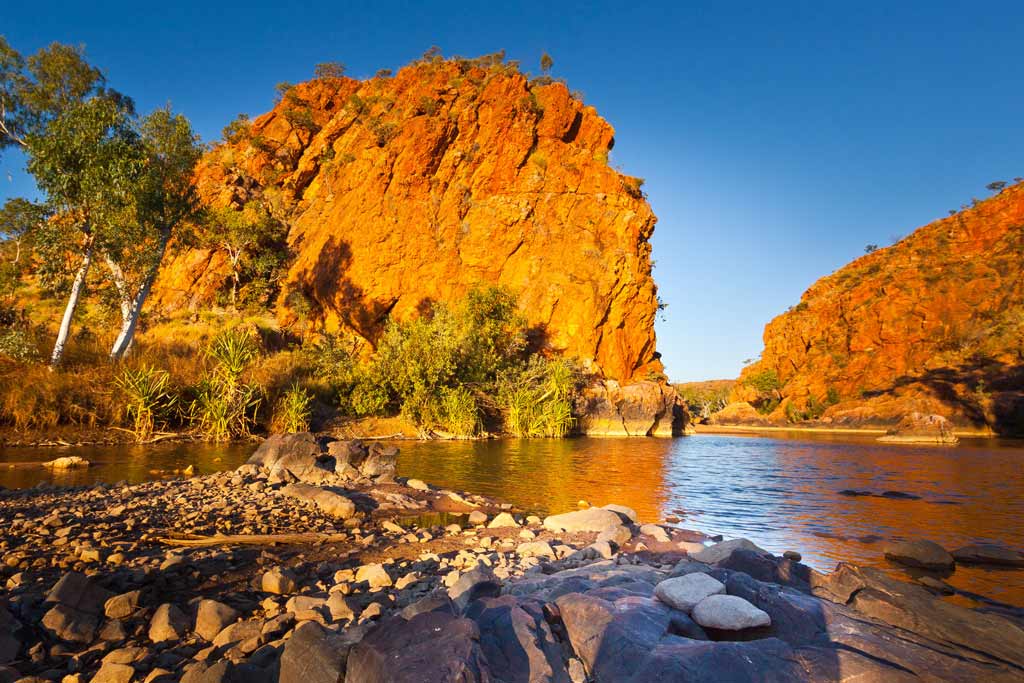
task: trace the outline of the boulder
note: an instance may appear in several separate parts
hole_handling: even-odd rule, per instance
[[[620,515],[624,524],[633,524],[638,523],[639,519],[637,513],[632,508],[625,506],[612,503],[602,506],[603,509],[610,510]]]
[[[91,683],[129,683],[135,675],[135,670],[131,665],[124,664],[104,662],[100,668],[91,679]]]
[[[45,629],[59,639],[71,642],[90,643],[94,638],[102,617],[105,603],[113,594],[100,586],[93,580],[78,572],[72,571],[64,574],[47,595],[45,602],[56,603],[44,616],[42,622]]]
[[[89,643],[93,641],[101,619],[98,614],[85,612],[63,604],[57,604],[45,613],[42,620],[42,624],[46,631],[58,639],[70,642]]]
[[[104,603],[104,612],[107,617],[113,619],[125,619],[129,617],[138,609],[141,593],[140,589],[113,596]]]
[[[169,603],[164,603],[157,608],[150,621],[148,636],[151,641],[156,643],[179,640],[186,634],[189,626],[189,618],[176,606]]]
[[[516,549],[516,554],[521,557],[540,557],[547,558],[552,560],[556,559],[556,554],[548,542],[544,541],[532,541],[519,544]]]
[[[367,582],[371,590],[376,590],[388,587],[392,585],[393,581],[388,573],[381,564],[374,563],[360,566],[356,573],[355,580],[358,582]]]
[[[900,443],[920,443],[940,445],[956,445],[959,441],[958,437],[954,434],[952,426],[946,418],[940,415],[911,412],[901,419],[894,429],[885,435],[877,438],[879,442]]]
[[[349,638],[331,633],[315,622],[307,621],[299,625],[285,645],[280,660],[279,683],[338,683],[345,680],[346,664],[352,643]]]
[[[769,615],[741,597],[730,595],[716,595],[709,596],[701,601],[693,608],[692,615],[695,622],[705,628],[733,631],[769,626],[771,622]]]
[[[692,611],[695,606],[709,596],[725,593],[726,589],[724,584],[707,574],[701,573],[691,573],[674,578],[669,578],[657,584],[654,594],[658,599],[672,607],[688,614]]]
[[[493,598],[483,598],[473,603],[467,611],[466,616],[476,622],[480,632],[479,643],[493,678],[498,681],[521,681],[525,683],[570,683],[561,648],[545,618],[543,604],[536,602],[519,603],[512,595]]]
[[[542,525],[551,532],[600,532],[621,526],[621,520],[618,514],[610,510],[599,508],[590,508],[553,515],[545,518]]]
[[[482,565],[461,575],[458,579],[448,590],[448,595],[458,613],[463,612],[470,603],[482,597],[497,597],[501,592],[501,584],[490,570]]]
[[[198,606],[194,631],[198,635],[208,641],[212,641],[222,630],[239,618],[239,612],[227,605],[211,599],[202,599]]]
[[[849,606],[860,613],[882,622],[956,648],[973,658],[984,656],[992,662],[1006,662],[1024,671],[1024,629],[1005,618],[956,605],[935,596],[923,587],[897,580],[878,570],[840,563],[832,574],[812,576],[812,590],[814,595]]]
[[[0,666],[8,664],[16,658],[21,648],[22,627],[20,623],[8,610],[5,601],[0,600]]]
[[[883,547],[883,551],[886,558],[904,565],[933,570],[947,570],[953,568],[955,562],[953,556],[938,544],[925,540],[897,541],[887,542]]]
[[[326,515],[339,519],[347,519],[353,516],[356,511],[355,505],[349,498],[333,491],[309,484],[293,483],[284,487],[279,491],[282,495],[306,502],[313,503]]]
[[[735,550],[740,549],[749,550],[764,555],[770,554],[747,539],[741,538],[721,542],[703,549],[689,556],[694,560],[707,564],[715,564],[729,557]]]
[[[84,458],[77,456],[64,456],[42,463],[43,467],[56,470],[62,470],[82,468],[86,468],[90,466],[90,462]]]
[[[951,553],[956,562],[967,564],[983,564],[1014,567],[1024,567],[1024,553],[994,544],[972,544],[956,549]]]
[[[624,525],[618,525],[618,526],[607,528],[599,533],[596,539],[597,542],[613,542],[620,547],[631,539],[632,533],[630,529]]]
[[[599,436],[674,436],[683,434],[689,420],[685,407],[674,390],[665,383],[647,380],[624,385],[611,379],[597,382],[585,388],[578,402],[577,411],[581,416],[579,427],[584,434]]]
[[[291,594],[297,591],[297,583],[291,572],[281,567],[274,567],[263,574],[261,581],[261,588],[263,592],[281,595]]]
[[[512,515],[506,512],[502,512],[495,516],[488,525],[488,528],[498,528],[519,527],[518,523]]]
[[[428,682],[489,683],[493,680],[480,644],[480,630],[473,620],[459,617],[439,611],[430,611],[416,615],[407,621],[401,617],[393,617],[382,622],[349,651],[345,683],[421,683]],[[282,683],[296,683],[292,681],[286,682],[282,676]]]
[[[369,447],[368,455],[359,467],[359,472],[362,476],[374,479],[390,479],[395,477],[399,452],[398,447],[375,443]]]

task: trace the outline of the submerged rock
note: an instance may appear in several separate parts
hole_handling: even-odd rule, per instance
[[[912,540],[908,541],[890,541],[884,545],[883,551],[886,558],[904,565],[935,570],[948,570],[954,566],[954,557],[938,544],[925,540]]]
[[[986,564],[999,566],[1024,567],[1024,553],[995,544],[972,544],[957,549],[952,552],[952,557],[958,562],[966,564]]]

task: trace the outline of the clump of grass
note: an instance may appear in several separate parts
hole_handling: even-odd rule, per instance
[[[508,372],[502,379],[498,399],[503,413],[505,430],[514,436],[525,437],[563,437],[571,431],[575,424],[573,413],[573,397],[579,382],[579,372],[570,362],[559,359],[545,359],[535,355],[523,370]]]
[[[170,413],[177,403],[177,398],[171,390],[170,376],[168,372],[148,366],[143,366],[136,369],[124,368],[116,380],[116,385],[125,397],[125,413],[131,421],[133,433],[138,441],[142,442],[150,438],[158,421],[163,421]]]
[[[283,393],[278,400],[271,425],[274,432],[281,432],[292,433],[308,431],[312,413],[311,408],[313,397],[310,393],[296,383]]]
[[[454,435],[464,437],[471,437],[477,435],[481,430],[482,425],[479,407],[472,391],[464,385],[443,390],[440,400],[440,416],[438,421],[442,429]]]
[[[263,395],[263,388],[257,384],[243,382],[243,375],[259,354],[259,347],[254,334],[249,331],[237,328],[217,334],[207,347],[203,355],[213,363],[213,367],[200,381],[195,390],[195,398],[189,406],[189,419],[195,429],[206,438],[213,441],[223,441],[251,436]]]

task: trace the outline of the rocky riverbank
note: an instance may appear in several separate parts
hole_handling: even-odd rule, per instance
[[[874,570],[842,565],[826,576],[800,563],[797,552],[777,558],[744,539],[723,541],[669,526],[640,523],[626,507],[586,508],[541,519],[496,501],[396,477],[394,447],[293,435],[268,439],[245,465],[232,472],[128,486],[0,491],[0,577],[6,588],[0,603],[0,681],[160,681],[219,682],[524,681],[535,682],[731,680],[897,681],[902,680],[1020,680],[1024,675],[1024,630],[1014,610],[968,609],[940,598],[943,587],[904,583]],[[947,564],[955,560],[932,547],[892,547],[886,551],[903,561]],[[987,561],[985,552],[956,560]]]

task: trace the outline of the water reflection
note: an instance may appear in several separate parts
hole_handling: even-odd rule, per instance
[[[199,475],[235,468],[248,458],[255,446],[251,444],[213,444],[197,442],[143,445],[100,445],[69,448],[41,448],[23,447],[0,449],[0,487],[13,488],[27,488],[43,482],[69,486],[87,485],[101,482],[112,483],[122,481],[137,483],[154,479],[171,472],[192,466]],[[92,464],[88,468],[54,471],[34,465],[66,455],[76,455],[84,458]]]
[[[783,438],[700,435],[679,439],[612,439],[510,440],[479,442],[402,442],[398,473],[438,485],[493,496],[534,512],[549,513],[574,509],[581,498],[597,505],[615,501],[633,507],[644,521],[657,521],[675,513],[686,527],[729,537],[746,536],[774,552],[798,549],[812,566],[828,571],[841,559],[901,571],[883,560],[879,541],[890,538],[925,538],[952,549],[968,543],[995,542],[1024,548],[1024,443],[967,440],[955,449],[877,444],[874,440],[831,436]],[[122,481],[136,482],[154,478],[153,470],[174,470],[193,465],[199,474],[236,467],[248,457],[254,446],[189,443],[142,446],[106,446],[69,449],[0,449],[0,486],[23,488],[44,480],[69,485]],[[1024,571],[959,567],[948,581],[957,587],[1024,606]],[[63,473],[2,463],[41,461],[74,453],[95,463],[91,468]],[[843,489],[901,492],[919,497],[915,500],[839,494]]]
[[[1024,546],[1024,475],[1020,468],[1024,453],[1020,443],[968,442],[955,449],[882,445],[870,440],[796,439],[701,435],[675,440],[643,439],[611,440],[593,439],[403,444],[399,472],[441,485],[491,495],[544,514],[573,509],[580,498],[598,505],[615,501],[635,508],[643,521],[656,521],[674,513],[683,518],[682,525],[730,537],[748,536],[772,551],[799,550],[810,564],[826,570],[842,559],[899,571],[883,560],[879,541],[890,538],[926,538],[950,548],[977,542],[998,542],[1017,547]],[[1024,605],[1024,572],[960,567],[949,580],[955,586]],[[902,492],[920,497],[916,500],[872,496],[850,497],[838,494],[843,489]]]

